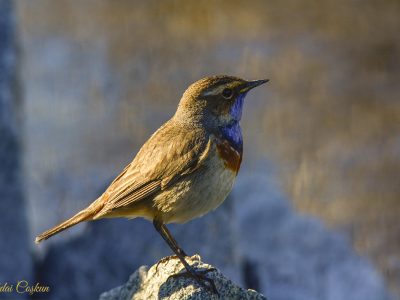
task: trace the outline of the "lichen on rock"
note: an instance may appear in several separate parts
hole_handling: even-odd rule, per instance
[[[208,278],[213,280],[218,291],[219,295],[213,293],[201,287],[196,281],[189,277],[172,277],[170,276],[184,271],[184,268],[178,258],[174,257],[167,259],[163,259],[149,269],[147,266],[142,266],[134,273],[130,277],[126,284],[111,290],[100,295],[100,300],[124,300],[155,299],[175,300],[180,299],[188,300],[201,299],[243,299],[266,300],[265,296],[253,290],[247,290],[240,287],[224,276],[221,272],[210,265],[203,263],[198,255],[186,258],[187,262],[192,266],[198,270],[211,270],[207,274]]]

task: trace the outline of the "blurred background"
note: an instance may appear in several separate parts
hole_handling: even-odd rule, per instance
[[[230,74],[250,79],[269,78],[271,83],[254,91],[247,97],[242,123],[245,145],[244,160],[233,193],[220,209],[210,215],[182,226],[171,227],[182,247],[189,253],[200,253],[204,261],[212,263],[239,284],[259,290],[271,299],[400,299],[400,2],[396,0],[206,1],[102,1],[0,0],[0,129],[2,133],[0,186],[8,187],[2,190],[1,218],[2,228],[0,282],[23,278],[51,286],[51,293],[39,297],[45,299],[96,299],[100,293],[123,283],[142,264],[153,264],[169,251],[150,223],[140,220],[106,220],[78,226],[38,246],[33,244],[34,236],[70,216],[94,200],[133,157],[150,134],[172,115],[185,88],[196,79],[215,74]]]

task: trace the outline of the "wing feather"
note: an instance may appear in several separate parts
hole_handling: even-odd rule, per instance
[[[132,203],[141,199],[143,199],[160,190],[161,186],[160,181],[154,181],[144,185],[144,186],[139,189],[136,190],[129,194],[124,195],[123,197],[114,202],[113,206],[113,210],[121,207],[127,206]]]
[[[189,174],[201,166],[208,154],[211,147],[211,139],[204,132],[199,129],[190,129],[178,126],[169,121],[160,128],[143,146],[135,158],[111,184],[102,196],[104,205],[95,218],[101,217],[112,211],[128,206],[136,202],[146,199],[150,196],[171,185],[182,176]]]

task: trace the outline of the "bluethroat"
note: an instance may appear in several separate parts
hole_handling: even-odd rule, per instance
[[[223,75],[203,78],[189,86],[183,95],[174,116],[158,129],[142,147],[133,160],[111,184],[102,195],[87,207],[68,220],[36,237],[35,243],[38,243],[80,222],[108,218],[125,217],[129,218],[142,217],[153,222],[154,227],[186,268],[186,274],[197,280],[200,285],[217,293],[215,284],[201,272],[190,266],[185,259],[186,255],[171,234],[165,224],[172,223],[183,223],[205,214],[215,209],[224,201],[231,190],[242,161],[243,143],[240,123],[245,96],[252,89],[268,81],[264,80],[247,81],[236,77]]]

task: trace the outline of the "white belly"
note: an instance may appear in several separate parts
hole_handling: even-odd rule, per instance
[[[191,174],[188,175],[168,189],[154,198],[153,202],[161,214],[162,219],[166,223],[184,223],[194,218],[199,217],[215,209],[225,200],[232,188],[236,176],[236,172],[224,166],[223,160],[218,156],[214,148],[212,153],[203,166]]]

